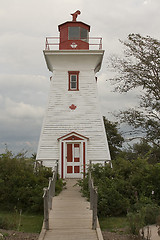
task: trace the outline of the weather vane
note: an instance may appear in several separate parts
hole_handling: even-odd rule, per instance
[[[80,16],[81,13],[78,9],[75,13],[71,14],[73,18],[73,19],[71,20],[75,22],[79,14]]]

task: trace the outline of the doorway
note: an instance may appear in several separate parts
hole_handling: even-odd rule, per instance
[[[66,143],[67,147],[66,156],[66,177],[69,178],[81,178],[81,147],[81,143],[77,143],[78,142],[74,143]]]

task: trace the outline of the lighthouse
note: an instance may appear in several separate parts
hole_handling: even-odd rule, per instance
[[[46,38],[46,44],[44,52],[45,59],[48,69],[53,74],[50,78],[50,88],[48,101],[40,136],[36,160],[41,161],[44,166],[54,168],[58,163],[58,170],[61,178],[84,178],[88,165],[98,163],[103,164],[110,161],[110,154],[106,135],[102,116],[100,112],[100,106],[98,102],[97,83],[96,73],[100,70],[104,53],[102,49],[102,38],[89,38],[90,26],[83,22],[77,20],[80,14],[79,10],[72,14],[72,20],[63,23],[58,26],[59,33],[59,37],[50,37]]]

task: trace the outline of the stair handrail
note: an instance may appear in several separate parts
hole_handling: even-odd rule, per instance
[[[49,212],[52,208],[52,199],[55,195],[55,188],[57,177],[58,168],[56,165],[55,168],[54,168],[52,177],[49,178],[49,182],[48,187],[43,189],[44,193],[43,195],[44,207],[44,228],[47,230],[49,230]]]
[[[90,201],[90,208],[92,211],[92,229],[94,229],[94,231],[97,227],[97,210],[98,194],[97,187],[94,186],[94,183],[91,173],[90,169],[88,173],[89,175],[89,181],[88,186],[89,184]]]

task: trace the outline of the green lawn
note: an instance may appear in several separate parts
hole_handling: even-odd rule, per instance
[[[15,212],[10,212],[0,211],[0,227],[1,229],[2,220],[4,225],[5,226],[7,226],[3,228],[5,228],[17,230],[25,232],[35,233],[39,233],[41,230],[42,225],[43,221],[43,215],[25,214],[20,215],[19,213]]]
[[[108,217],[106,218],[99,218],[100,225],[102,230],[107,230],[113,232],[121,232],[121,229],[123,233],[124,229],[126,229],[127,231],[128,225],[127,218],[125,217]]]

